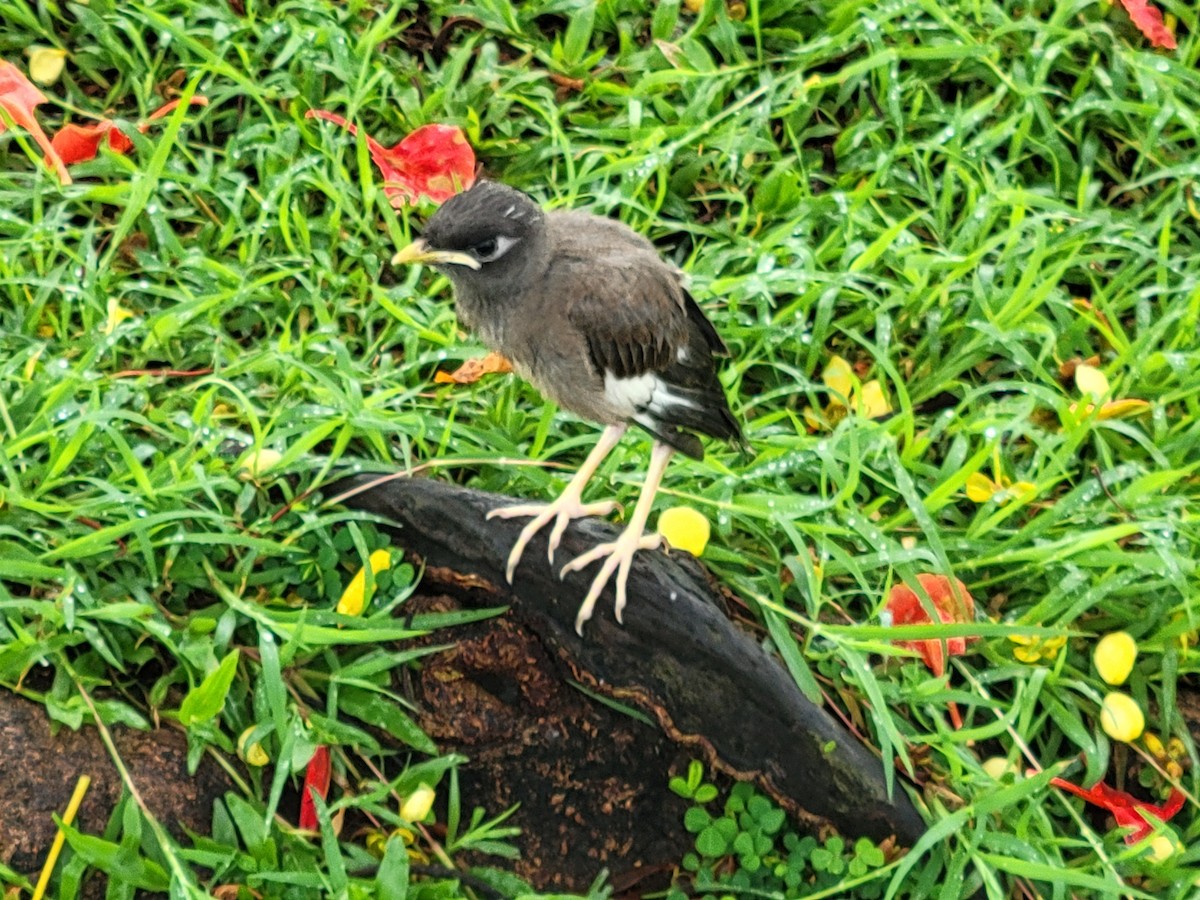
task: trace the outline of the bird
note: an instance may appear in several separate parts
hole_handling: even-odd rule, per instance
[[[573,209],[545,211],[530,196],[498,181],[484,179],[448,199],[428,220],[420,237],[394,255],[393,265],[426,264],[449,278],[459,323],[511,362],[515,371],[561,408],[605,426],[598,441],[560,495],[550,503],[521,504],[493,509],[488,518],[530,518],[510,551],[505,574],[510,585],[529,541],[549,523],[548,555],[551,565],[568,522],[579,517],[608,515],[618,507],[614,501],[583,502],[584,487],[632,424],[654,439],[644,483],[628,523],[614,541],[602,543],[565,564],[559,577],[602,561],[577,614],[574,628],[581,635],[606,584],[616,575],[614,616],[622,625],[628,575],[637,552],[661,547],[661,536],[646,533],[646,523],[669,460],[677,452],[699,461],[705,454],[698,434],[747,447],[717,374],[716,359],[729,356],[725,343],[684,285],[682,271],[665,261],[650,241],[620,221]]]

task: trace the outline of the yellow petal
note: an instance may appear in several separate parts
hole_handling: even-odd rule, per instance
[[[1011,773],[1016,774],[1016,769],[1009,760],[1004,757],[995,756],[984,760],[981,765],[985,773],[994,780],[998,781],[1005,775]]]
[[[435,797],[435,790],[422,782],[404,801],[399,810],[400,817],[406,821],[414,823],[422,822],[428,815],[432,807]]]
[[[1160,834],[1151,839],[1149,851],[1146,855],[1148,859],[1154,862],[1163,862],[1181,849],[1181,845],[1168,834]]]
[[[1128,695],[1120,692],[1111,692],[1105,696],[1101,707],[1100,722],[1102,728],[1112,739],[1123,742],[1131,742],[1140,737],[1144,730],[1145,724],[1144,714],[1134,699]]]
[[[884,394],[881,382],[877,380],[872,380],[862,385],[855,407],[858,413],[867,418],[876,418],[890,413],[892,410]]]
[[[133,317],[133,313],[119,305],[119,300],[115,297],[110,297],[107,302],[107,319],[105,325],[101,327],[101,332],[106,335],[111,335],[119,324],[124,321]]]
[[[251,742],[249,738],[257,726],[252,725],[243,731],[239,737],[237,751],[239,756],[248,764],[255,767],[262,767],[269,762],[270,758],[259,742],[255,741]]]
[[[842,357],[834,355],[826,366],[822,375],[822,379],[827,388],[836,395],[840,402],[846,402],[850,396],[853,383],[853,373],[850,364]]]
[[[1143,736],[1143,743],[1147,751],[1157,760],[1161,762],[1165,759],[1167,755],[1166,750],[1160,738],[1152,732],[1146,732]]]
[[[1016,659],[1025,663],[1035,663],[1039,661],[1040,654],[1037,648],[1018,646],[1013,648],[1013,654]]]
[[[996,483],[982,473],[974,472],[968,476],[966,483],[966,496],[972,501],[979,504],[988,502],[1000,489]]]
[[[697,557],[701,556],[710,537],[711,531],[710,523],[705,516],[693,508],[685,506],[675,506],[663,511],[658,518],[657,530],[672,548],[684,550]]]
[[[1094,664],[1099,675],[1107,683],[1113,686],[1123,684],[1130,674],[1137,656],[1138,649],[1135,641],[1127,632],[1119,631],[1105,635],[1096,645],[1093,655]]]
[[[1102,404],[1097,415],[1098,420],[1118,418],[1139,414],[1149,409],[1151,404],[1146,400],[1126,398],[1112,401]]]
[[[366,572],[365,567],[358,571],[344,591],[336,607],[337,612],[344,615],[357,615],[361,613],[365,604],[366,578]],[[377,574],[391,567],[391,556],[390,551],[382,549],[371,552],[368,562],[372,574]]]
[[[34,373],[38,362],[43,351],[44,347],[38,347],[26,362],[23,368],[23,375],[26,380],[32,379]]]
[[[1036,485],[1030,482],[1024,481],[1020,481],[1008,486],[1005,490],[1005,502],[1010,499],[1014,499],[1022,502],[1026,502],[1032,499],[1036,496],[1037,490]]]
[[[28,49],[29,63],[29,75],[32,80],[44,85],[50,85],[57,81],[63,70],[68,51],[44,46],[34,46]]]
[[[271,448],[263,448],[250,451],[241,463],[241,471],[238,476],[244,480],[258,478],[276,466],[282,459],[282,453]]]
[[[1080,364],[1075,371],[1075,383],[1080,392],[1085,396],[1090,396],[1098,399],[1102,398],[1110,392],[1110,386],[1108,380],[1101,370],[1086,364]]]

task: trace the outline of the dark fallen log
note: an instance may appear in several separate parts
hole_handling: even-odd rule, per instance
[[[614,621],[612,587],[606,589],[582,639],[573,631],[577,606],[589,587],[594,567],[559,581],[558,570],[568,559],[617,534],[612,524],[590,518],[568,527],[553,567],[547,563],[544,531],[527,548],[511,588],[504,580],[505,560],[525,520],[485,520],[487,510],[513,502],[510,498],[420,478],[355,475],[326,488],[326,497],[385,519],[398,545],[426,562],[428,577],[484,588],[496,601],[507,602],[577,679],[598,691],[649,712],[672,738],[703,753],[713,766],[738,778],[753,780],[809,826],[831,825],[844,834],[882,840],[894,835],[900,844],[910,846],[925,832],[924,822],[898,781],[895,795],[887,796],[882,763],[836,720],[804,697],[785,668],[723,614],[717,597],[697,567],[660,552],[641,552],[631,570],[624,627]]]

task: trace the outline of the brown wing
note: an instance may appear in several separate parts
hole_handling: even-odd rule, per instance
[[[577,285],[574,296],[566,300],[569,321],[585,336],[591,361],[601,376],[608,372],[621,379],[664,370],[673,362],[680,347],[688,338],[688,318],[684,294],[673,272],[656,256],[631,246],[630,251],[617,259],[580,260],[567,283]]]

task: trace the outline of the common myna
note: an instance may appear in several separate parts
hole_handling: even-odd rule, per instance
[[[652,503],[670,456],[676,451],[699,460],[704,455],[697,433],[744,444],[715,371],[714,357],[728,355],[722,340],[681,282],[681,272],[663,260],[651,243],[622,223],[579,211],[543,211],[528,195],[496,182],[482,181],[445,202],[429,220],[422,236],[397,254],[392,263],[428,263],[449,277],[454,287],[458,317],[462,325],[511,361],[516,371],[562,407],[606,426],[598,442],[560,496],[553,503],[521,505],[494,510],[489,516],[510,517],[532,516],[511,551],[506,572],[509,584],[529,540],[553,520],[548,546],[551,563],[567,523],[575,517],[609,514],[617,505],[612,501],[584,503],[581,496],[587,482],[632,422],[653,435],[654,443],[646,479],[631,518],[617,540],[597,546],[565,565],[561,575],[604,559],[579,610],[575,627],[580,633],[607,581],[617,572],[615,614],[619,622],[626,602],[626,581],[635,551],[659,547],[661,537],[644,533]]]

